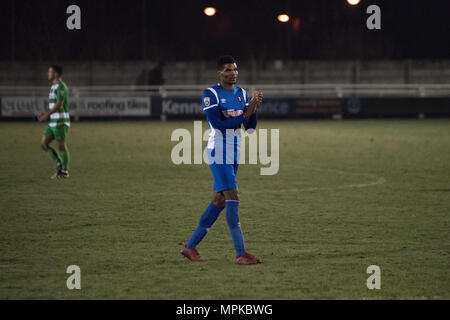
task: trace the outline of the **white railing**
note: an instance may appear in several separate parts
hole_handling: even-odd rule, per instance
[[[337,98],[357,96],[360,97],[450,97],[450,84],[277,84],[269,85],[266,84],[262,85],[239,85],[250,91],[257,90],[263,91],[265,97],[289,98],[302,97],[324,97]],[[197,97],[201,95],[202,91],[211,85],[176,85],[154,86],[142,86],[130,85],[128,86],[70,86],[71,96],[77,97],[90,96],[109,96],[113,97],[124,96],[151,96],[174,97]],[[0,96],[48,96],[49,86],[0,86]]]

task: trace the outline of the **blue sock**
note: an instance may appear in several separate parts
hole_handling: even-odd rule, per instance
[[[200,218],[199,224],[190,239],[186,245],[187,248],[195,248],[205,236],[218,217],[223,208],[219,208],[215,206],[215,205],[212,201]]]
[[[243,236],[242,231],[240,226],[238,210],[239,204],[239,200],[226,200],[226,218],[234,245],[236,252],[236,258],[240,257],[245,253],[245,249]]]

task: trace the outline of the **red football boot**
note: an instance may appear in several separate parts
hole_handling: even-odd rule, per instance
[[[181,254],[191,261],[196,262],[200,262],[202,261],[197,250],[194,248],[189,248],[183,247],[183,248],[180,252]]]
[[[261,261],[250,254],[246,253],[244,253],[241,257],[237,258],[235,263],[241,265],[247,265],[260,264],[261,262]]]

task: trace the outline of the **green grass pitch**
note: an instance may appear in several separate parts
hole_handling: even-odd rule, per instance
[[[207,165],[173,165],[169,156],[175,143],[170,141],[171,132],[176,128],[193,129],[193,121],[75,122],[69,132],[69,146],[71,154],[71,178],[62,182],[48,179],[54,169],[48,156],[40,150],[39,142],[45,125],[31,122],[0,123],[0,208],[0,299],[320,299],[450,299],[450,120],[405,120],[282,121],[259,121],[260,128],[280,128],[280,171],[274,176],[259,176],[260,165],[244,165],[239,168],[238,180],[241,198],[240,217],[248,251],[262,259],[263,264],[249,267],[234,265],[234,250],[223,213],[198,248],[206,262],[194,265],[179,254],[181,244],[189,238],[211,197],[212,177]],[[81,267],[81,290],[68,290],[66,269],[70,264]],[[381,269],[381,290],[369,290],[366,286],[368,265],[378,265]]]

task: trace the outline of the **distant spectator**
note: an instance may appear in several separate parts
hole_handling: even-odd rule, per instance
[[[148,85],[162,85],[164,84],[163,71],[164,63],[161,61],[159,61],[156,67],[155,67],[149,72],[148,73]]]

